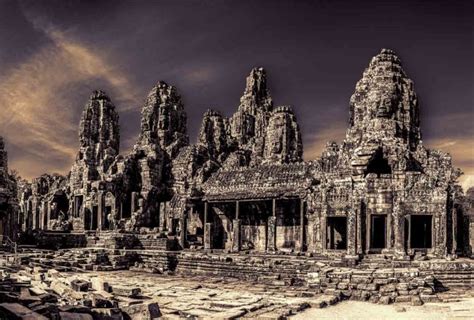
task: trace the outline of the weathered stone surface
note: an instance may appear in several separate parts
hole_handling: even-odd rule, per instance
[[[168,157],[173,158],[178,152],[180,148],[188,144],[188,139],[186,125],[186,116],[181,99],[175,87],[164,82],[160,81],[149,93],[142,110],[141,131],[137,145],[134,149],[138,149],[156,145],[166,152]]]
[[[31,184],[21,184],[20,200],[24,230],[86,231],[88,245],[112,248],[182,248],[282,253],[341,259],[342,264],[369,269],[384,266],[404,266],[414,259],[420,264],[434,257],[453,259],[469,251],[472,236],[459,236],[462,232],[471,233],[472,219],[466,217],[472,212],[456,183],[460,172],[452,166],[451,156],[443,152],[427,149],[421,141],[418,102],[413,83],[403,69],[400,60],[392,50],[383,49],[371,61],[351,96],[349,126],[343,143],[329,142],[319,159],[304,162],[301,134],[293,109],[287,106],[275,107],[269,92],[266,71],[262,68],[252,68],[237,111],[228,119],[217,111],[208,110],[204,115],[196,144],[190,145],[186,129],[186,115],[181,98],[174,86],[160,82],[151,90],[142,107],[141,132],[133,149],[128,155],[119,155],[118,116],[109,98],[101,91],[94,92],[86,106],[80,123],[80,146],[77,158],[68,177],[41,176]],[[390,297],[392,293],[409,294],[418,284],[397,285],[398,275],[373,272],[374,281],[360,274],[355,282],[327,282],[331,290],[380,291]],[[89,263],[81,263],[83,268],[107,268],[112,266]],[[114,258],[115,267],[127,267],[126,259]],[[367,297],[366,292],[358,292],[356,298]],[[154,270],[144,262],[142,269]],[[324,281],[322,275],[315,284]]]
[[[207,149],[210,158],[218,162],[223,162],[227,156],[231,148],[230,143],[231,145],[230,137],[228,136],[229,124],[228,120],[222,116],[219,112],[210,109],[204,114],[198,138],[198,145],[202,146]]]
[[[81,119],[79,133],[80,148],[76,158],[76,161],[71,170],[71,176],[70,181],[72,188],[79,189],[84,188],[88,182],[97,180],[104,176],[109,167],[119,152],[120,139],[119,124],[119,117],[109,97],[102,91],[94,91],[84,109]]]
[[[268,128],[266,130],[264,156],[264,162],[277,163],[284,163],[301,162],[303,151],[301,135],[295,116],[291,107],[287,106],[279,106],[273,111],[269,120]]]
[[[0,136],[0,236],[6,236],[16,242],[17,237],[17,233],[19,230],[18,221],[17,221],[19,212],[17,195],[18,191],[17,181],[10,173],[8,169],[8,154],[5,148],[4,138]]]

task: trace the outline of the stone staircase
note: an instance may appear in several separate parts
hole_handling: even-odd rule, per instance
[[[433,274],[436,280],[435,284],[437,291],[442,291],[449,287],[449,290],[462,289],[474,291],[474,270],[445,270],[443,271],[433,271]]]

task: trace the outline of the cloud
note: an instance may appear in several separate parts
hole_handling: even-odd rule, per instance
[[[452,157],[453,165],[460,168],[465,173],[460,177],[459,181],[464,190],[466,190],[470,187],[474,186],[474,136],[466,135],[468,136],[453,137],[451,138],[447,137],[435,139],[431,139],[424,142],[428,148],[437,149],[449,153]]]
[[[50,41],[24,61],[13,67],[0,78],[0,105],[2,109],[2,116],[0,120],[0,132],[6,139],[13,151],[10,167],[17,169],[24,177],[31,178],[50,168],[60,168],[65,171],[72,163],[77,147],[78,116],[82,110],[81,104],[88,100],[86,95],[78,105],[76,89],[82,85],[87,87],[93,84],[103,84],[118,95],[114,101],[129,107],[136,103],[139,92],[126,76],[112,64],[112,60],[96,48],[85,46],[68,34],[51,26],[47,27],[35,20],[30,20],[35,27],[43,31]],[[128,107],[121,107],[119,111],[126,111]]]
[[[304,160],[308,161],[316,159],[320,157],[322,152],[325,148],[327,142],[333,141],[340,142],[344,139],[347,127],[347,123],[340,121],[332,121],[333,125],[328,128],[324,128],[320,131],[306,139],[307,141],[304,147]]]

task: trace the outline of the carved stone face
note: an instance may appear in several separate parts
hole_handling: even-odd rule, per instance
[[[392,99],[391,101],[390,97],[383,97],[380,101],[377,110],[377,117],[386,118],[390,117],[392,110]]]

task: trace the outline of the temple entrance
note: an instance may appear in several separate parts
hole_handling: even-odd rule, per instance
[[[267,240],[267,225],[268,217],[271,216],[271,204],[267,201],[256,201],[254,202],[241,202],[240,207],[241,231],[241,241],[243,250],[253,250],[263,252],[266,250]]]
[[[84,211],[84,229],[87,230],[96,230],[98,227],[98,206],[93,206],[92,211],[92,213],[87,207]]]
[[[299,199],[281,199],[276,206],[276,246],[278,249],[289,250],[297,249],[300,245],[301,233],[305,231],[301,228],[300,213],[300,203]],[[268,209],[270,210],[271,203],[267,203]]]
[[[432,247],[432,215],[411,215],[411,221],[410,230],[411,240],[410,247],[416,249],[426,249]]]
[[[131,194],[127,192],[124,198],[121,203],[121,219],[126,219],[130,218],[132,213],[131,211],[132,203],[131,198]]]
[[[104,229],[109,230],[110,228],[110,223],[109,218],[112,212],[112,207],[110,206],[106,206],[105,209],[104,217],[105,217],[103,224]]]
[[[370,232],[370,249],[381,249],[386,248],[386,215],[371,215]]]
[[[98,206],[93,206],[92,217],[91,226],[91,230],[96,230],[98,227]]]
[[[211,219],[212,217],[213,233],[213,239],[212,248],[217,249],[225,249],[230,250],[232,245],[232,236],[233,224],[232,220],[235,219],[235,203],[220,203],[218,204],[214,204],[210,211]]]
[[[333,249],[342,250],[347,249],[347,217],[327,217],[326,244],[326,249]]]
[[[83,196],[81,195],[82,196],[77,196],[74,198],[75,204],[75,208],[74,217],[80,217],[81,211],[82,213],[83,201]]]
[[[87,208],[85,208],[84,213],[84,230],[91,230],[91,213],[89,209]]]

